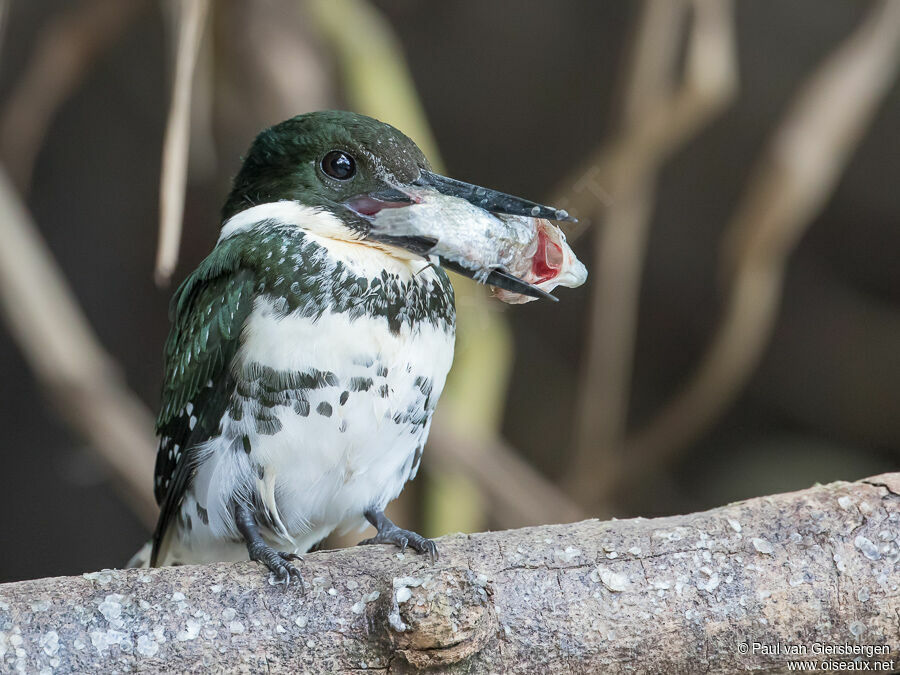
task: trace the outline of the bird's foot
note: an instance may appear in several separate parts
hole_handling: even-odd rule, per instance
[[[250,559],[261,563],[271,571],[275,578],[275,583],[284,584],[284,589],[288,587],[292,578],[300,584],[301,592],[305,593],[304,581],[300,572],[291,561],[296,560],[302,560],[302,556],[292,553],[278,551],[265,544],[255,544],[248,547]]]
[[[378,530],[376,536],[359,542],[359,545],[382,544],[392,544],[400,547],[401,551],[405,551],[408,546],[419,553],[428,553],[433,563],[438,557],[437,547],[435,542],[413,531],[402,529],[396,525],[380,512],[366,513],[366,517]]]

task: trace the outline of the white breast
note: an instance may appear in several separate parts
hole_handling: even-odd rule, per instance
[[[391,333],[385,318],[365,316],[350,321],[345,314],[327,312],[317,319],[295,315],[279,316],[269,299],[259,298],[245,328],[235,368],[252,362],[279,371],[304,372],[315,370],[334,373],[337,384],[308,391],[309,413],[301,417],[289,405],[275,408],[281,430],[266,436],[249,427],[246,419],[236,423],[226,414],[222,435],[210,443],[208,458],[199,468],[191,496],[208,511],[210,537],[226,537],[234,531],[229,502],[249,477],[275,520],[274,532],[283,544],[303,551],[335,529],[364,525],[363,510],[371,507],[382,508],[397,495],[414,472],[417,452],[424,445],[430,424],[430,415],[444,386],[453,356],[453,334],[430,324],[403,325],[398,333]],[[248,434],[252,452],[235,452],[235,441]],[[373,382],[367,391],[353,391],[353,380]],[[428,409],[425,421],[409,412],[423,409],[426,398]],[[192,535],[195,545],[204,534],[196,531]],[[430,387],[426,397],[421,383],[427,381]]]

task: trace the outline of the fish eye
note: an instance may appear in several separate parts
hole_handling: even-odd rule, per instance
[[[338,180],[349,180],[356,172],[356,162],[350,155],[345,152],[338,150],[332,150],[325,155],[321,161],[321,169],[327,175]]]

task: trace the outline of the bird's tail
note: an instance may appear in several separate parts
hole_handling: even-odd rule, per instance
[[[152,548],[152,542],[150,540],[143,546],[131,557],[126,565],[127,568],[148,568],[150,560]]]

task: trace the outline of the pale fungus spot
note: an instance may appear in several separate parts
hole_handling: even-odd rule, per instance
[[[571,546],[564,549],[565,550],[556,549],[554,552],[554,557],[559,561],[565,563],[569,563],[582,554],[580,549]]]
[[[59,649],[59,637],[57,632],[53,630],[49,631],[40,638],[40,645],[45,654],[52,657],[55,656]]]
[[[154,656],[158,652],[159,647],[156,641],[149,635],[142,635],[138,637],[137,650],[141,655],[148,657]]]
[[[590,577],[592,581],[601,583],[611,591],[616,592],[627,590],[629,583],[627,576],[604,567],[598,566],[595,570],[591,572]]]
[[[106,585],[112,581],[112,573],[108,570],[102,570],[102,571],[82,574],[83,578],[90,580],[95,581],[101,585]]]
[[[405,632],[408,627],[402,620],[399,615],[399,611],[394,611],[389,614],[388,619],[389,626],[396,632]]]
[[[194,619],[188,619],[185,625],[185,629],[176,633],[176,640],[181,641],[189,641],[194,639],[199,635],[201,627],[201,623]]]
[[[761,538],[753,538],[751,541],[754,547],[759,553],[767,555],[773,555],[774,549],[771,543],[765,539]]]
[[[705,584],[701,583],[697,584],[698,589],[708,592],[712,593],[720,584],[720,578],[718,574],[713,571],[709,576],[708,580]]]
[[[111,594],[106,596],[104,600],[99,604],[98,609],[107,621],[116,627],[121,623],[122,605],[123,596],[119,594]]]
[[[870,540],[862,535],[859,535],[855,538],[854,543],[855,547],[868,559],[872,561],[876,561],[881,559],[881,555],[878,550],[877,546]]]

